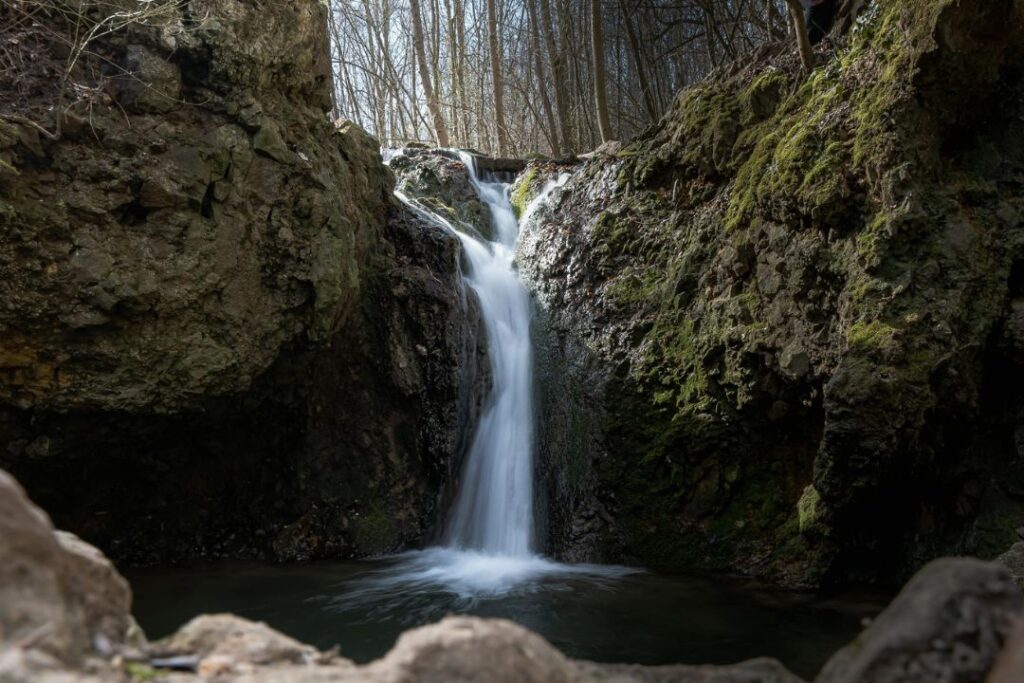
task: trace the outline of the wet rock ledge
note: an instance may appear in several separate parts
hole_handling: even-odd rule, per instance
[[[209,681],[264,683],[278,682],[451,683],[476,681],[499,683],[802,683],[777,661],[759,658],[729,666],[634,666],[570,660],[537,635],[508,621],[455,617],[404,633],[387,656],[361,667],[335,651],[324,652],[298,642],[264,625],[226,614],[199,616],[166,639],[149,643],[130,617],[131,595],[128,584],[99,551],[67,533],[55,531],[45,513],[29,501],[16,481],[0,470],[0,679],[6,683],[81,683],[155,681],[178,683]],[[934,683],[1009,683],[1024,679],[1024,598],[1007,570],[995,564],[964,558],[938,560],[926,566],[856,640],[831,658],[816,683]]]

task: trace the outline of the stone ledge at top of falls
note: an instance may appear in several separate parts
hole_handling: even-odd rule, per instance
[[[423,203],[434,212],[455,224],[461,224],[469,228],[469,232],[485,240],[492,240],[491,214],[488,206],[481,201],[472,183],[469,171],[454,151],[413,146],[392,151],[388,164],[396,176],[396,189]]]
[[[388,165],[396,175],[396,189],[421,202],[444,218],[468,228],[470,233],[486,240],[493,240],[490,209],[480,198],[474,187],[469,173],[456,150],[431,148],[424,145],[411,145],[390,151]],[[543,181],[562,171],[573,169],[579,164],[576,160],[561,160],[498,158],[483,156],[473,150],[465,150],[474,156],[479,171],[485,174],[498,173],[514,181],[510,199],[517,216],[521,216],[529,202],[543,187]]]
[[[29,501],[16,481],[0,470],[0,604],[0,678],[7,683],[83,683],[153,681],[184,683],[215,680],[227,683],[471,683],[801,683],[776,660],[757,659],[729,666],[643,666],[572,661],[533,632],[506,621],[455,617],[404,633],[390,652],[377,661],[360,667],[332,652],[322,652],[260,624],[230,615],[202,615],[161,641],[148,642],[129,616],[131,594],[126,584],[100,552],[75,539],[70,542],[52,527],[46,515]],[[1010,683],[1024,676],[1018,648],[1024,643],[1024,598],[1007,572],[994,564],[960,558],[935,561],[919,573],[859,638],[832,658],[817,679],[821,683],[928,683],[938,680],[981,683],[993,669],[989,683]],[[161,661],[192,672],[153,668]]]
[[[680,93],[664,118],[636,141],[588,161],[523,231],[516,261],[537,298],[543,428],[541,462],[551,504],[549,543],[558,557],[734,571],[792,585],[850,581],[898,581],[934,555],[959,552],[994,558],[1010,546],[1024,522],[1024,316],[1022,58],[1024,3],[1007,0],[877,0],[867,5],[851,35],[818,50],[820,67],[804,75],[789,44],[769,46]]]
[[[159,563],[189,558],[266,557],[282,560],[362,556],[420,545],[440,523],[486,383],[486,358],[475,299],[463,292],[457,238],[415,219],[394,200],[392,175],[382,164],[377,141],[350,123],[332,127],[326,6],[317,0],[195,0],[167,5],[175,13],[103,37],[91,48],[107,61],[72,77],[96,93],[82,102],[70,95],[59,139],[51,139],[32,126],[0,118],[0,463],[12,471],[57,521],[126,563]],[[22,74],[37,95],[56,82],[44,68],[61,54],[43,49],[62,26],[47,24],[17,44],[43,47]],[[35,102],[3,91],[0,112],[34,116],[46,130],[56,128]],[[89,80],[106,72],[109,62],[130,71],[132,78]],[[87,3],[91,12],[112,11],[119,3]]]

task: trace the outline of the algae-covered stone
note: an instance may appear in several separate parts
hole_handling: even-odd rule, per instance
[[[797,504],[799,528],[802,534],[810,531],[819,520],[821,513],[820,507],[822,503],[819,495],[812,485],[806,487]]]

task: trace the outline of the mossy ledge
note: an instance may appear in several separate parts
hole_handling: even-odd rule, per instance
[[[848,36],[819,51],[819,67],[806,75],[788,45],[772,46],[684,91],[658,125],[621,151],[589,160],[522,240],[518,260],[537,294],[543,336],[562,371],[544,391],[550,443],[542,455],[555,483],[573,479],[572,496],[557,488],[550,540],[553,550],[566,556],[759,574],[789,585],[903,578],[925,558],[944,552],[993,556],[1007,547],[1024,519],[1019,446],[1022,368],[1020,311],[1024,293],[1024,232],[1021,228],[1023,3],[1006,0],[875,0]],[[598,416],[584,448],[554,432],[580,411]],[[584,531],[568,522],[581,513],[598,520]]]

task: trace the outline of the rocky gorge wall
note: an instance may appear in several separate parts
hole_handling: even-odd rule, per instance
[[[1024,375],[1024,232],[1022,228],[1022,4],[1008,0],[875,0],[847,37],[819,49],[820,67],[805,75],[788,46],[770,46],[681,93],[663,120],[631,144],[598,149],[527,229],[519,245],[518,262],[537,297],[544,425],[541,460],[551,508],[549,544],[558,557],[737,571],[792,585],[869,580],[894,581],[940,553],[969,553],[991,558],[1011,546],[1024,522],[1024,405],[1019,387]]]
[[[90,47],[95,60],[83,59],[60,109],[45,99],[66,56],[3,8],[19,43],[36,48],[38,69],[11,86],[0,115],[0,464],[14,473],[59,524],[103,546],[116,560],[145,563],[222,556],[292,559],[370,554],[424,542],[439,522],[487,381],[487,362],[475,299],[462,290],[458,239],[415,219],[393,201],[391,174],[381,163],[377,142],[354,126],[330,124],[330,74],[324,6],[313,0],[193,0],[118,30]],[[82,5],[85,21],[100,22],[115,4]],[[51,31],[61,31],[62,14],[46,15]]]

